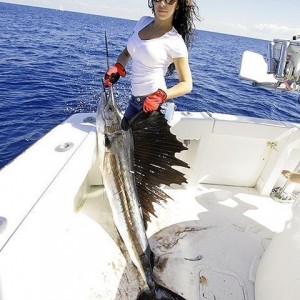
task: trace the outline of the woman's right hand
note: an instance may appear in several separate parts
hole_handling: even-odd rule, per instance
[[[113,66],[111,66],[105,74],[104,77],[104,81],[105,87],[109,87],[111,86],[119,80],[120,76],[124,77],[126,75],[126,71],[122,64],[118,63],[117,63]]]

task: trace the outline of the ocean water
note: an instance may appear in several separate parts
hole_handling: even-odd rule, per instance
[[[72,114],[80,112],[94,112],[102,89],[101,80],[107,64],[104,37],[105,30],[107,32],[109,48],[109,59],[111,63],[115,62],[117,56],[125,46],[136,21],[76,13],[3,3],[0,2],[0,169],[7,164],[54,127]],[[267,41],[196,30],[194,44],[190,52],[190,64],[193,76],[194,86],[192,93],[176,99],[177,110],[206,111],[298,122],[300,121],[298,95],[294,93],[286,93],[251,87],[251,83],[240,80],[238,76],[242,53],[246,50],[254,51],[266,56],[267,48]],[[128,75],[115,85],[116,98],[123,110],[130,96],[130,65],[127,69]],[[167,81],[171,84],[177,79],[171,76]]]

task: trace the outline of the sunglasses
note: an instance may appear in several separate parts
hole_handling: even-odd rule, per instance
[[[178,0],[165,0],[163,1],[169,5],[175,4],[174,3]],[[158,3],[162,1],[163,0],[154,0],[152,1]]]

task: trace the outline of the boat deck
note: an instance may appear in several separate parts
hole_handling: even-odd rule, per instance
[[[196,187],[182,186],[165,187],[164,190],[174,199],[162,206],[157,206],[157,215],[148,226],[147,232],[152,250],[155,254],[155,261],[154,274],[158,282],[190,300],[208,299],[229,300],[254,299],[254,285],[257,266],[262,255],[276,232],[282,231],[286,222],[291,216],[291,203],[283,203],[277,202],[268,197],[259,195],[255,189],[201,184]],[[115,241],[117,241],[115,233],[111,232],[112,219],[110,215],[109,205],[103,192],[94,188],[79,211],[91,218],[105,229]],[[121,276],[116,299],[134,299],[138,291],[139,279],[128,259],[126,265],[118,276]],[[123,255],[127,253],[124,249]]]
[[[299,283],[300,207],[292,203],[279,203],[267,196],[274,187],[283,187],[285,179],[280,175],[281,169],[294,169],[299,162],[300,148],[300,125],[232,116],[209,115],[200,113],[178,114],[179,121],[171,128],[189,148],[179,155],[191,166],[187,175],[190,185],[166,187],[162,188],[174,199],[161,206],[156,206],[157,218],[153,218],[147,229],[150,246],[155,255],[154,276],[158,282],[189,300],[254,300],[254,282],[257,300],[297,299],[300,292]],[[102,182],[96,150],[96,135],[93,114],[77,114],[55,128],[0,172],[1,197],[0,233],[0,300],[24,299],[37,300],[88,300],[103,299],[107,300],[134,299],[144,285],[116,231]],[[282,230],[284,234],[273,239],[274,235]],[[278,285],[278,274],[283,274]],[[267,255],[261,256],[268,247]],[[293,222],[288,222],[293,215]]]

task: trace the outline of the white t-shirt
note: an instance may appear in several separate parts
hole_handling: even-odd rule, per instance
[[[148,40],[141,40],[139,36],[140,31],[154,20],[154,18],[145,16],[141,18],[135,26],[133,35],[129,39],[127,45],[127,49],[132,59],[132,77],[131,81],[132,89],[132,94],[135,96],[144,96],[157,91],[159,88],[165,90],[167,89],[165,79],[164,77],[167,71],[169,65],[173,62],[173,58],[188,57],[188,51],[183,39],[174,27],[168,32],[161,37]]]

